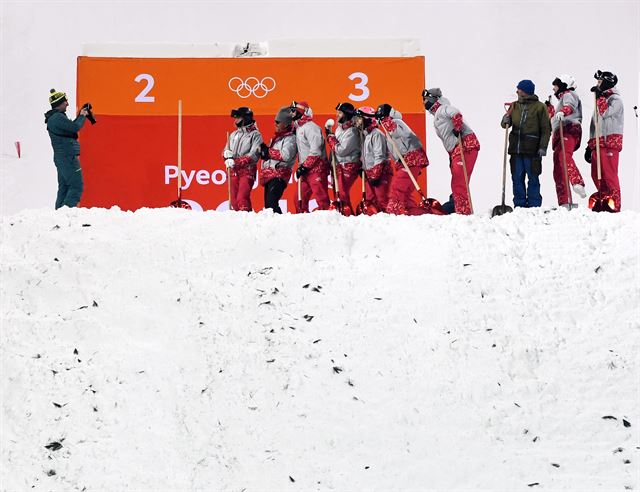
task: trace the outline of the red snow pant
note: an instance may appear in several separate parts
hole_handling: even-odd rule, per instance
[[[451,186],[455,207],[455,212],[458,214],[470,215],[471,211],[470,198],[467,192],[464,175],[464,170],[459,152],[457,155],[453,156],[450,168],[452,173]],[[478,154],[478,149],[464,151],[464,157],[469,183],[471,176]]]
[[[559,205],[569,204],[569,190],[567,190],[563,159],[562,158],[562,147],[560,143],[554,146],[553,158],[554,168],[553,172],[558,202]],[[569,181],[571,185],[579,184],[584,186],[584,181],[579,171],[573,158],[573,153],[577,143],[576,137],[564,132],[564,140],[565,156]]]
[[[231,173],[231,206],[233,210],[240,211],[253,211],[250,196],[250,195],[255,179],[255,172],[248,175],[238,175],[232,171]]]
[[[340,200],[343,204],[347,204],[351,209],[350,195],[350,191],[353,185],[357,179],[359,175],[359,169],[352,172],[347,171],[344,167],[339,165],[336,170],[338,175],[339,194]]]
[[[397,170],[393,176],[389,193],[389,198],[386,209],[387,213],[399,215],[421,215],[426,213],[426,210],[420,206],[413,200],[412,195],[413,191],[415,191],[415,187],[407,171],[403,167]],[[417,179],[421,173],[421,169],[417,165],[409,168],[413,176]]]
[[[607,194],[611,196],[615,203],[614,211],[618,213],[621,209],[621,195],[618,174],[619,154],[619,150],[604,148],[600,148],[601,173],[602,178],[599,186],[597,174],[597,163],[596,150],[592,149],[591,166],[591,175],[596,188],[603,194]]]
[[[372,200],[377,206],[380,211],[386,211],[387,206],[392,175],[384,173],[377,182],[375,186],[371,186],[368,178],[366,184],[366,196],[368,200]]]
[[[298,211],[298,204],[296,199],[296,207],[297,213],[309,212],[309,202],[313,194],[317,202],[319,210],[328,210],[330,203],[328,192],[328,176],[325,171],[312,173],[308,172],[300,178],[302,205],[302,209]]]

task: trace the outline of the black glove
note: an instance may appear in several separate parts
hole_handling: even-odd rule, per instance
[[[592,148],[591,150],[588,146],[585,150],[585,153],[584,158],[586,162],[591,163],[592,159]]]
[[[325,132],[327,137],[334,135],[333,127],[325,127]]]
[[[269,155],[269,148],[265,143],[261,143],[260,146],[260,156],[263,160],[267,160],[270,158]]]
[[[375,187],[379,185],[380,183],[380,179],[369,179],[368,182],[371,187]]]
[[[457,138],[460,136],[461,132],[461,131],[455,129],[455,127],[452,131],[453,135]]]
[[[307,168],[303,166],[298,166],[298,167],[295,174],[298,179],[302,178],[300,177],[302,176],[308,172],[308,168]]]
[[[598,86],[594,86],[589,90],[592,92],[594,92],[597,98],[601,97],[603,95],[603,91]]]

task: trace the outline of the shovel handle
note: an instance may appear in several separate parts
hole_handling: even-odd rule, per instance
[[[180,197],[182,185],[182,136],[182,100],[178,100],[178,119],[177,142],[177,149],[178,173],[179,171],[178,180],[178,192]]]
[[[600,127],[598,110],[597,103],[597,96],[594,91],[594,112],[595,130],[596,136],[595,143],[596,149],[597,171],[597,176],[599,184],[598,187],[601,188],[600,184],[601,182],[601,168],[600,145]]]
[[[400,152],[398,147],[394,140],[391,137],[389,133],[382,123],[380,124],[388,140],[390,141],[395,152],[398,156],[404,168],[408,174],[416,190],[420,195],[423,199],[423,201],[426,200],[420,188],[420,187],[412,173],[404,158]]]

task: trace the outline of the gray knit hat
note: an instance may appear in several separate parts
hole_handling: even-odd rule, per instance
[[[288,125],[292,123],[293,119],[293,115],[290,107],[282,107],[278,112],[276,116],[275,121],[279,123],[284,123]]]

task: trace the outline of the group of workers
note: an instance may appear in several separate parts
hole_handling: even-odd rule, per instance
[[[279,202],[289,182],[296,163],[297,190],[296,213],[308,212],[310,199],[315,198],[319,210],[336,208],[346,216],[357,212],[414,215],[426,214],[473,214],[469,185],[480,148],[478,138],[459,110],[450,104],[438,87],[422,91],[422,100],[427,113],[433,116],[435,130],[448,154],[451,173],[451,195],[445,204],[424,196],[416,180],[429,163],[423,144],[395,108],[387,103],[356,108],[348,101],[336,105],[336,121],[328,119],[323,129],[313,120],[313,111],[306,101],[296,101],[280,109],[275,117],[275,131],[267,146],[257,128],[251,108],[241,107],[230,111],[237,128],[229,137],[223,153],[230,183],[230,208],[239,211],[252,211],[251,193],[256,175],[264,189],[264,206],[282,214]],[[552,143],[554,169],[553,173],[559,206],[573,207],[572,191],[586,198],[585,183],[573,158],[582,138],[582,107],[574,78],[569,75],[560,75],[551,82],[557,104],[542,103],[535,94],[535,86],[531,80],[522,80],[517,85],[518,100],[507,104],[501,125],[508,134],[508,146],[505,151],[509,156],[515,207],[540,207],[542,202],[539,177],[550,139]],[[594,76],[598,83],[592,88],[595,104],[585,156],[600,200],[605,199],[608,211],[620,212],[621,198],[618,170],[619,153],[622,148],[624,112],[615,74],[598,70]],[[89,112],[84,107],[75,120],[70,120],[65,113],[68,103],[65,93],[51,90],[49,100],[52,109],[45,114],[45,122],[51,139],[58,176],[58,192],[55,207],[76,206],[81,198],[83,186],[79,157],[78,134]],[[350,191],[360,176],[363,196],[360,209],[354,209],[350,200]],[[329,194],[329,176],[333,189],[333,200]]]

